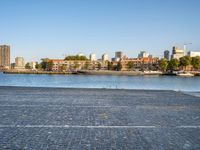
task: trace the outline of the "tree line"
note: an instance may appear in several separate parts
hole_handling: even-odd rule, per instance
[[[194,70],[199,70],[200,68],[200,56],[193,57],[185,56],[183,58],[182,56],[179,60],[177,59],[172,59],[169,61],[165,59],[164,58],[159,61],[159,64],[160,70],[164,72],[169,71],[176,71],[180,69],[181,67],[184,71],[186,68],[186,67],[191,65],[192,66]]]

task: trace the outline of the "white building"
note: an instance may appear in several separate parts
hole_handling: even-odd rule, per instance
[[[102,55],[102,61],[108,61],[109,60],[108,53],[107,55],[106,53]]]
[[[96,54],[92,53],[91,55],[90,53],[90,60],[92,61],[96,61],[97,59],[96,58]]]
[[[178,60],[185,55],[183,54],[173,54],[172,57],[172,59],[178,59]]]
[[[82,53],[77,54],[79,57],[84,56],[86,56]]]
[[[174,59],[179,59],[184,56],[184,51],[177,47],[173,47],[172,54],[171,58]]]
[[[189,51],[188,54],[188,56],[193,57],[200,56],[200,52]]]
[[[146,51],[142,51],[138,54],[138,58],[145,58],[150,56],[148,55],[150,54],[146,53]]]
[[[15,60],[15,68],[18,69],[24,69],[25,68],[24,59],[23,57],[16,57]]]

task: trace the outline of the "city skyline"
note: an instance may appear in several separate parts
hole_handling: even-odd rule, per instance
[[[0,24],[0,45],[6,44],[11,46],[11,62],[13,62],[15,57],[21,56],[25,58],[25,61],[39,61],[42,57],[57,58],[62,58],[66,55],[81,53],[85,53],[88,57],[90,53],[95,53],[98,59],[104,53],[108,53],[109,56],[114,56],[115,51],[121,51],[128,56],[132,57],[136,57],[140,51],[144,50],[153,55],[159,57],[163,56],[163,51],[168,49],[171,53],[171,48],[174,46],[178,46],[182,48],[184,43],[192,42],[193,44],[188,46],[188,50],[198,51],[200,50],[199,39],[200,30],[197,28],[200,26],[200,22],[198,18],[200,11],[198,7],[200,3],[198,0],[188,1],[187,0],[163,1],[154,0],[150,2],[146,0],[140,1],[132,1],[128,0],[122,1],[106,1],[104,0],[100,2],[87,0],[88,1],[65,1],[61,0],[57,1],[26,1],[22,0],[18,1],[10,1],[2,0],[0,4],[2,6],[0,17],[4,20]]]
[[[52,58],[45,56],[46,57],[41,57],[36,61],[25,61],[28,62],[41,62],[43,58],[44,59],[48,58],[49,59],[64,59],[68,56],[85,56],[87,59],[92,60],[101,60],[105,54],[107,58],[105,58],[109,60],[107,61],[111,61],[116,58],[120,58],[124,57],[130,59],[134,58],[147,57],[152,57],[160,59],[165,58],[168,60],[170,60],[173,56],[171,55],[175,54],[174,49],[178,49],[176,50],[181,51],[182,55],[179,56],[175,59],[179,59],[180,57],[187,56],[187,55],[190,56],[194,57],[198,55],[199,57],[200,51],[193,51],[186,49],[181,49],[180,47],[174,46],[171,49],[173,50],[165,50],[161,52],[159,56],[155,56],[150,53],[148,53],[148,51],[143,50],[137,52],[139,53],[130,56],[125,54],[123,51],[115,51],[112,55],[108,55],[107,51],[99,56],[96,55],[96,53],[90,52],[89,55],[87,55],[84,53],[72,53],[67,55],[63,55],[63,56],[58,58],[56,57],[50,57]],[[10,63],[12,63],[16,61],[16,58],[22,58],[26,60],[27,59],[22,56],[16,56],[12,62],[12,59]],[[0,45],[1,46],[8,46],[10,49],[10,45]],[[121,53],[120,56],[121,55],[120,57],[116,56],[119,54],[116,53]],[[168,56],[164,53],[167,51],[168,51]],[[183,45],[184,48],[188,47],[186,46],[188,45]],[[13,53],[9,54],[10,55]]]

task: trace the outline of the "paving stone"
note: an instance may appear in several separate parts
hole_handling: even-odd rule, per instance
[[[96,149],[174,149],[200,149],[200,97],[194,95],[194,94],[170,91],[138,90],[123,90],[89,89],[74,89],[52,88],[34,88],[12,87],[0,87],[0,149],[31,149],[35,150],[42,149]]]

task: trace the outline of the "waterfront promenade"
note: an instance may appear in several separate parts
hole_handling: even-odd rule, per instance
[[[180,92],[170,91],[136,90],[79,89],[49,88],[35,88],[13,87],[0,87],[0,149],[59,149],[124,149],[200,149],[200,98],[198,93],[192,94],[188,94]]]

